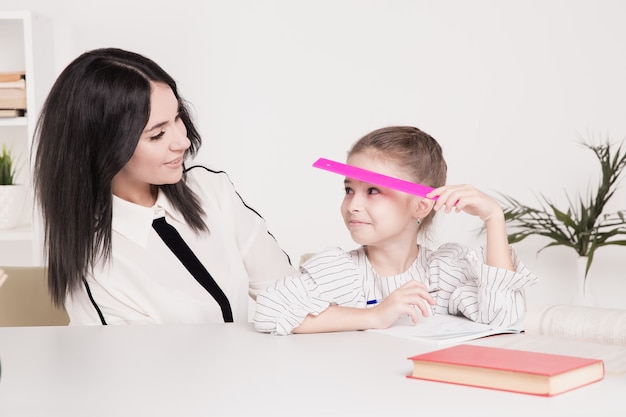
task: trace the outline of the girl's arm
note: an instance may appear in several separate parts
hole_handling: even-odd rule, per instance
[[[486,263],[491,266],[510,270],[514,269],[509,247],[503,210],[496,200],[470,185],[451,185],[437,188],[429,193],[426,197],[431,198],[438,196],[433,208],[437,210],[444,209],[446,213],[450,213],[453,209],[457,212],[464,212],[478,217],[485,222],[486,232]]]
[[[283,335],[294,333],[307,333],[386,328],[394,324],[401,315],[408,314],[416,323],[419,317],[418,309],[423,316],[428,316],[431,308],[435,303],[426,286],[414,280],[409,281],[394,291],[378,303],[367,308],[363,293],[363,273],[352,259],[350,254],[339,248],[330,248],[317,254],[303,265],[302,273],[296,276],[285,276],[266,288],[257,295],[254,319],[255,329],[261,332]]]
[[[501,208],[498,204],[496,209],[494,209],[494,213],[489,219],[485,220],[486,232],[486,263],[491,266],[497,267],[513,271],[514,268],[509,247],[504,216]]]
[[[345,331],[388,328],[398,320],[402,315],[407,314],[412,318],[413,323],[417,323],[420,314],[425,317],[430,315],[431,309],[435,302],[424,285],[412,280],[406,283],[392,293],[378,304],[370,308],[361,308],[332,305],[318,315],[309,314],[299,326],[293,329],[293,333],[311,333]]]
[[[376,321],[373,313],[374,309],[368,309],[331,305],[324,311],[318,315],[309,314],[299,326],[293,329],[293,333],[314,333],[344,331],[357,330],[363,330],[373,328],[373,323]]]

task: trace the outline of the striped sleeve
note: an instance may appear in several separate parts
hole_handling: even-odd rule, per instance
[[[365,303],[363,293],[361,279],[357,266],[352,260],[349,254],[339,248],[329,248],[313,257],[303,264],[299,275],[284,277],[257,295],[256,309],[253,322],[257,331],[281,335],[288,335],[303,322],[308,314],[317,315],[325,310],[332,304],[357,307],[363,307]]]
[[[515,271],[493,267],[486,264],[484,248],[469,250],[464,246],[454,243],[450,243],[443,246],[433,253],[429,266],[431,274],[438,274],[439,290],[437,297],[437,306],[447,310],[447,314],[462,315],[474,321],[499,326],[507,326],[516,322],[523,316],[525,307],[523,289],[537,282],[537,277],[528,270],[521,262],[514,248],[510,247]]]

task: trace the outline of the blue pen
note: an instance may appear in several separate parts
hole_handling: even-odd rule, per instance
[[[369,300],[365,303],[368,305],[374,305],[378,303],[378,300],[376,299],[371,299],[373,300]]]

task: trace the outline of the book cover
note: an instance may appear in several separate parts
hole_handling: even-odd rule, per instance
[[[597,359],[484,346],[463,344],[410,357],[414,366],[413,373],[408,377],[413,378],[530,394],[546,396],[553,396],[603,379],[605,374],[603,360]]]

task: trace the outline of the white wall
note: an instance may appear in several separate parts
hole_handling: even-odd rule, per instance
[[[199,160],[227,171],[245,199],[265,216],[270,228],[292,258],[331,245],[353,248],[338,211],[343,192],[341,178],[309,167],[319,157],[342,160],[349,145],[368,131],[391,124],[413,124],[430,133],[441,142],[449,165],[449,183],[471,183],[490,193],[504,192],[532,204],[536,193],[545,193],[559,202],[596,184],[598,167],[592,153],[577,144],[581,138],[622,140],[626,135],[626,25],[626,3],[619,0],[533,0],[522,2],[495,0],[333,0],[303,1],[111,0],[104,2],[60,0],[0,0],[0,10],[32,9],[53,25],[55,75],[80,52],[97,47],[114,46],[134,50],[155,59],[179,81],[181,93],[194,104],[205,144]],[[575,252],[565,248],[550,248],[536,256],[537,250],[547,242],[535,237],[517,246],[522,258],[543,280],[529,291],[531,303],[568,301],[574,292]],[[605,307],[625,307],[622,295],[626,288],[626,247],[599,249],[591,273],[592,287]],[[438,220],[437,242],[453,240],[476,246],[482,241],[476,232],[481,223],[457,213]],[[620,189],[610,209],[626,209],[626,189]]]

